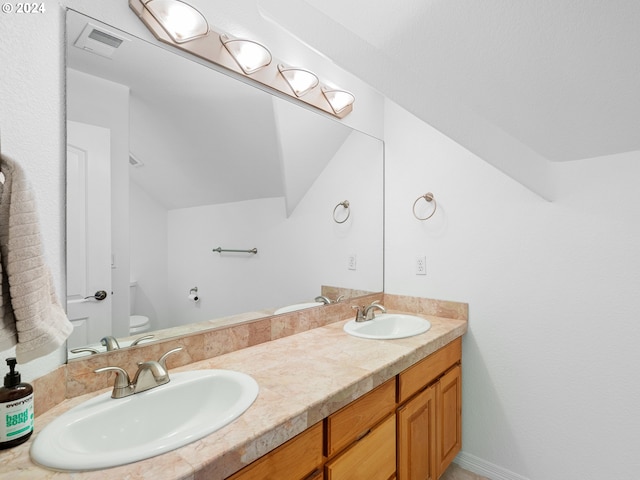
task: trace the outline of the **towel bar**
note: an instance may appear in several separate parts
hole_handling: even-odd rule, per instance
[[[225,252],[246,253],[256,254],[258,253],[257,248],[246,250],[227,249],[223,249],[220,247],[218,247],[211,250],[218,253]]]

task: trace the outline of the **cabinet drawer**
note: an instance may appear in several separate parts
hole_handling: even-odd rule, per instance
[[[461,338],[457,338],[446,346],[435,352],[406,370],[400,373],[398,377],[398,403],[402,403],[436,379],[445,372],[452,366],[461,361]]]
[[[327,438],[326,455],[331,456],[362,436],[378,422],[395,409],[396,383],[394,377],[378,387],[327,418]]]
[[[321,421],[292,439],[244,468],[232,476],[227,480],[254,480],[301,479],[305,478],[323,463],[322,446],[323,431]],[[313,476],[310,478],[323,478]]]
[[[387,480],[395,473],[396,465],[396,416],[392,414],[368,434],[337,457],[326,464],[325,475],[326,480]]]

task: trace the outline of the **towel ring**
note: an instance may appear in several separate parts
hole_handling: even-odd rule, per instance
[[[337,204],[333,211],[333,218],[336,223],[341,224],[345,222],[346,222],[350,215],[350,205],[348,200],[346,200],[342,202]],[[347,210],[347,214],[345,218],[341,221],[336,218],[336,210],[341,206]]]
[[[415,201],[413,205],[413,213],[415,217],[419,220],[423,221],[428,219],[432,217],[435,213],[437,208],[437,203],[432,193],[430,192],[425,194],[418,197]],[[434,207],[432,212],[428,216],[424,217],[419,217],[416,211],[416,205],[420,199],[424,199],[427,202],[433,202]]]

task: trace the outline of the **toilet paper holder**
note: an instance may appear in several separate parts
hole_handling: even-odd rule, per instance
[[[198,290],[198,286],[191,288],[189,292],[188,299],[192,301],[197,302],[199,301]]]

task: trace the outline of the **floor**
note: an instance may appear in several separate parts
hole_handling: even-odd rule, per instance
[[[440,480],[491,480],[486,477],[478,475],[463,469],[454,463],[453,462],[440,478]]]

